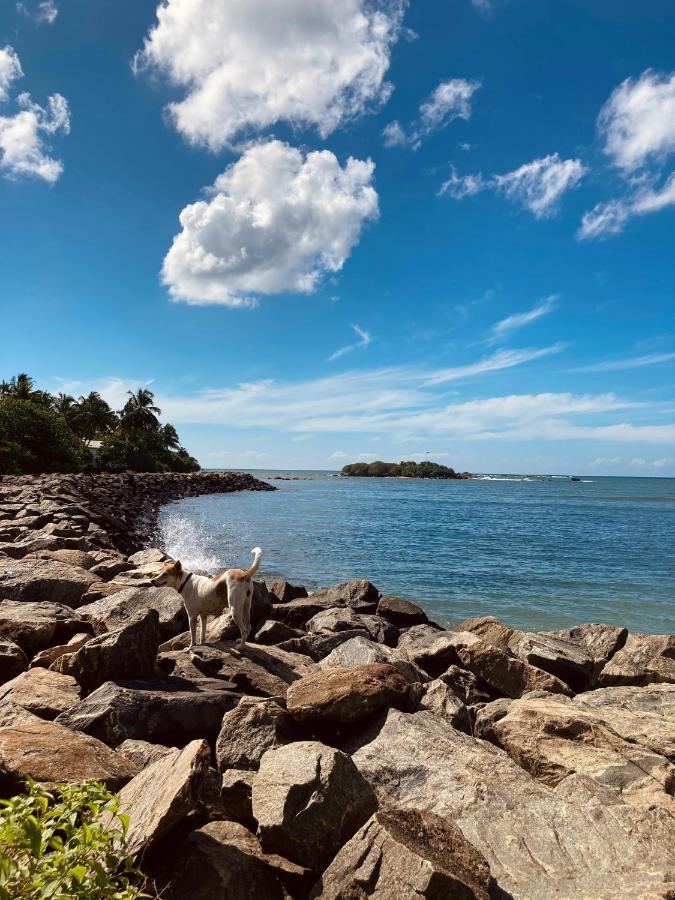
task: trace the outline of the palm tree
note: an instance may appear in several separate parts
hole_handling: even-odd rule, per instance
[[[169,450],[178,449],[181,447],[178,434],[174,426],[170,424],[166,424],[161,429],[161,435],[165,448]]]
[[[25,400],[30,400],[34,390],[34,380],[25,373],[21,373],[11,378],[9,382],[3,381],[0,387],[0,392],[4,396],[11,396],[16,399]]]
[[[105,434],[111,432],[117,425],[117,416],[107,403],[98,392],[91,392],[86,397],[80,396],[71,426],[88,444],[99,434]]]
[[[160,426],[158,417],[162,412],[154,403],[154,395],[149,389],[139,388],[136,392],[128,391],[129,398],[120,414],[120,423],[122,430],[126,435],[144,431],[157,431]]]
[[[70,395],[62,393],[56,395],[53,401],[53,407],[55,411],[70,423],[70,421],[73,417],[77,408],[77,405],[74,397]]]

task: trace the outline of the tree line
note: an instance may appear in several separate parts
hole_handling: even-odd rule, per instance
[[[362,462],[345,465],[340,472],[345,476],[368,477],[404,477],[450,479],[462,477],[453,468],[429,461],[418,462],[412,461],[402,461],[398,463],[388,463],[380,461],[369,463]]]
[[[50,472],[73,472],[98,469],[117,471],[198,471],[199,464],[180,443],[178,433],[173,425],[160,423],[161,410],[155,405],[153,392],[144,388],[128,392],[128,399],[120,411],[114,411],[97,391],[77,398],[65,393],[52,394],[36,388],[34,381],[29,375],[22,373],[0,383],[0,474],[34,474]],[[101,442],[93,450],[93,441]]]

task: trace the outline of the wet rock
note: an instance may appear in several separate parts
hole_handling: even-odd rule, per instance
[[[106,682],[121,679],[132,679],[149,678],[154,674],[155,662],[160,639],[157,610],[151,608],[125,626],[92,639],[84,644],[77,652],[59,657],[52,665],[51,669],[72,675],[87,692],[94,690]]]
[[[58,717],[58,721],[69,728],[91,734],[111,746],[116,746],[128,738],[146,740],[153,743],[182,746],[199,737],[213,742],[218,735],[223,715],[237,704],[239,698],[216,679],[202,679],[195,681],[178,678],[166,678],[153,681],[107,682],[75,706]]]
[[[371,717],[381,710],[394,706],[400,708],[407,704],[409,693],[409,681],[392,665],[377,663],[350,669],[340,668],[316,671],[293,683],[288,690],[287,699],[288,711],[296,721],[331,723],[343,725],[358,722]]]
[[[673,876],[672,847],[675,836],[675,818],[661,808],[651,810],[618,803],[610,807],[564,796],[536,781],[502,751],[485,742],[471,738],[427,711],[410,714],[390,709],[384,724],[365,732],[352,759],[376,791],[381,804],[429,810],[454,823],[487,860],[496,883],[495,897],[503,890],[510,895],[535,900],[584,897],[595,898],[662,896]]]
[[[402,598],[395,596],[382,596],[379,601],[377,608],[377,615],[387,620],[399,628],[406,628],[425,623],[429,620],[421,607]]]
[[[101,781],[111,790],[117,790],[131,778],[137,771],[133,763],[115,753],[99,741],[89,736],[74,732],[55,723],[54,722],[26,722],[12,726],[0,728],[0,796],[7,797],[24,790],[27,776],[39,782],[78,782],[89,779]]]
[[[51,720],[80,701],[80,689],[74,678],[39,668],[35,668],[24,672],[0,687],[0,705],[9,701],[44,719]]]
[[[91,626],[68,607],[61,604],[46,602],[2,601],[0,605],[0,635],[13,641],[29,656],[54,644],[66,641],[76,633],[88,631]]]
[[[252,808],[252,787],[256,774],[253,770],[247,770],[229,769],[223,773],[221,785],[221,802],[223,807],[225,818],[242,824],[254,830],[258,826],[253,817]]]
[[[303,636],[304,632],[298,629],[292,628],[280,622],[273,620],[268,620],[261,625],[254,633],[252,639],[253,643],[265,645],[281,644],[282,642]]]
[[[360,637],[351,638],[338,646],[327,656],[319,662],[320,668],[351,668],[378,663],[390,664],[399,670],[410,683],[429,681],[429,676],[415,664],[405,659],[400,658],[395,650],[377,643],[367,638]]]
[[[294,600],[308,597],[307,590],[302,586],[298,586],[282,580],[278,580],[273,582],[270,586],[270,591],[274,596],[273,603],[285,603]]]
[[[590,712],[628,741],[645,747],[675,763],[675,684],[653,684],[644,687],[626,686],[598,689],[577,695],[572,701],[573,705],[581,710]]]
[[[44,668],[49,668],[56,660],[65,655],[74,653],[92,639],[92,635],[88,633],[81,633],[73,635],[67,643],[54,646],[39,652],[32,659],[30,665],[31,668],[39,667]]]
[[[28,665],[27,659],[24,653],[18,645],[12,641],[4,637],[0,637],[0,686],[27,669]]]
[[[90,585],[98,580],[94,575],[79,567],[67,565],[55,560],[33,559],[29,561],[19,560],[8,560],[4,563],[0,572],[0,599],[25,602],[35,602],[48,601],[74,608],[80,605],[82,596]]]
[[[639,806],[661,805],[675,815],[675,767],[663,757],[645,748],[627,741],[590,710],[583,710],[568,701],[552,697],[512,701],[505,715],[492,724],[491,733],[512,758],[535,778],[550,787],[555,787],[569,775],[583,774],[616,792],[617,801]]]
[[[434,680],[423,685],[416,705],[417,709],[427,710],[444,719],[452,726],[467,733],[471,733],[471,718],[468,708],[442,677]]]
[[[174,749],[141,771],[120,791],[120,812],[130,817],[130,824],[127,836],[127,853],[136,854],[155,844],[177,824],[196,808],[201,785],[209,766],[210,751],[206,741],[194,740],[182,749]]]
[[[313,741],[301,741],[268,751],[263,756],[252,790],[253,814],[258,823],[258,836],[265,851],[281,854],[296,862],[320,872],[338,850],[375,811],[376,801],[373,793],[347,754]]]
[[[372,897],[387,900],[394,898],[454,898],[458,900],[488,900],[491,880],[489,866],[483,855],[469,842],[454,824],[431,812],[393,807],[377,812],[338,853],[313,891],[312,897],[322,900],[359,900]]]
[[[126,625],[132,618],[148,609],[158,610],[159,618],[159,628],[162,639],[166,640],[184,631],[187,627],[187,618],[180,594],[171,587],[130,588],[115,592],[110,596],[82,606],[78,611],[79,615],[91,623],[96,634],[114,630]]]
[[[171,883],[166,896],[171,900],[213,900],[218,897],[233,900],[248,900],[253,897],[268,900],[285,900],[289,897],[306,896],[312,878],[308,870],[277,855],[264,853],[256,837],[240,824],[235,822],[217,821],[208,824],[192,832],[188,837],[172,868]]]
[[[284,744],[292,740],[296,733],[291,717],[284,707],[274,700],[249,697],[242,697],[237,707],[224,715],[219,735],[216,744],[216,758],[220,772],[230,769],[257,769],[263,753],[270,749]]]
[[[142,740],[137,740],[127,739],[117,747],[116,752],[132,762],[140,770],[163,758],[174,749],[165,745],[152,743]]]
[[[623,647],[615,653],[599,674],[598,683],[600,687],[607,687],[625,685],[645,685],[653,683],[675,683],[675,634],[667,635],[653,635],[629,634]]]

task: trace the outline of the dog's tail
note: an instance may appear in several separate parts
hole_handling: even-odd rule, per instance
[[[254,561],[250,567],[243,573],[246,578],[252,577],[258,570],[262,556],[263,550],[259,547],[255,547],[251,552],[254,556]]]

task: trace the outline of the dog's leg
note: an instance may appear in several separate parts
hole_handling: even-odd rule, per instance
[[[196,642],[196,630],[197,622],[196,617],[189,617],[190,640],[189,649],[193,648]]]
[[[250,600],[247,599],[247,585],[239,583],[230,587],[229,596],[230,607],[234,621],[240,633],[239,645],[244,644],[250,632]]]
[[[252,598],[253,588],[252,583],[248,582],[243,603],[242,618],[241,639],[241,645],[247,642],[251,629],[251,623],[250,618]]]
[[[201,633],[200,643],[205,645],[206,641],[206,637],[207,615],[205,614],[200,615]]]

